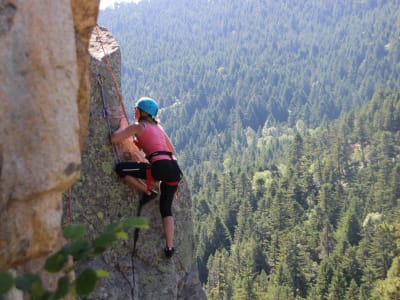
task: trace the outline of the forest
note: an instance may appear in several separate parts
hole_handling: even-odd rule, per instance
[[[250,0],[242,1],[214,0],[144,0],[136,4],[123,3],[100,12],[98,23],[111,31],[122,47],[122,88],[127,107],[132,107],[134,100],[144,95],[157,99],[161,103],[160,120],[176,146],[180,163],[191,188],[199,273],[209,299],[400,299],[400,6],[399,2],[386,0],[324,1],[315,0],[293,1]]]

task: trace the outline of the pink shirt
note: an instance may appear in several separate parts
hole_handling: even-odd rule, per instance
[[[148,156],[155,152],[160,151],[172,151],[168,147],[166,140],[166,134],[163,128],[158,124],[151,124],[142,122],[141,125],[145,128],[140,136],[141,137],[137,137],[138,146],[142,149],[147,156]],[[161,154],[163,155],[158,155],[151,158],[151,163],[159,160],[171,159],[172,158],[168,155]]]

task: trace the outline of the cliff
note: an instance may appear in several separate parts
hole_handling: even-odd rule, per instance
[[[90,54],[91,88],[89,125],[82,154],[81,177],[71,190],[71,198],[65,200],[70,202],[71,210],[65,218],[67,223],[71,214],[74,223],[83,223],[89,225],[90,234],[93,235],[109,223],[120,221],[128,217],[137,215],[140,193],[122,183],[113,170],[115,162],[115,156],[109,141],[109,125],[112,131],[118,127],[120,118],[123,113],[119,98],[121,67],[121,54],[119,45],[108,31],[102,27],[93,31],[89,49]],[[179,188],[179,199],[174,201],[173,209],[175,220],[175,244],[177,251],[172,259],[166,259],[162,250],[165,243],[159,211],[159,199],[154,200],[142,207],[141,216],[148,219],[149,230],[140,230],[135,249],[133,232],[128,241],[111,249],[102,257],[91,263],[92,267],[104,269],[109,272],[110,277],[101,281],[100,286],[91,299],[206,299],[198,278],[194,254],[193,226],[191,212],[191,199],[187,184],[184,179]],[[139,160],[142,154],[135,148],[127,149],[126,146],[118,149],[118,156],[123,160]],[[98,83],[101,77],[104,104],[101,96],[102,91]]]
[[[61,203],[61,194],[77,180],[80,174],[81,150],[88,120],[89,89],[88,46],[91,31],[96,23],[99,1],[95,0],[82,1],[74,0],[39,0],[34,2],[22,0],[5,0],[0,2],[0,97],[0,205],[0,269],[7,269],[17,267],[30,271],[37,271],[36,266],[41,266],[42,262],[33,261],[51,253],[62,241],[60,237],[62,208]]]
[[[124,186],[113,174],[113,155],[108,140],[108,134],[98,100],[99,93],[95,78],[100,70],[105,73],[103,59],[88,56],[89,40],[97,19],[99,0],[41,0],[33,1],[17,0],[0,1],[0,89],[0,205],[0,270],[12,270],[17,274],[27,272],[40,273],[47,287],[53,288],[58,276],[42,272],[44,259],[64,243],[61,237],[63,207],[62,195],[81,177],[72,189],[72,216],[90,226],[91,233],[107,223],[136,213],[138,194]],[[201,290],[193,263],[190,208],[190,195],[184,182],[180,189],[182,196],[175,206],[177,221],[177,240],[178,252],[172,261],[166,261],[161,255],[161,229],[156,200],[143,209],[143,215],[149,217],[150,229],[140,234],[136,253],[132,253],[131,240],[127,244],[113,250],[97,264],[104,263],[111,274],[109,281],[105,282],[94,299],[119,299],[126,296],[143,299],[172,298],[202,298]],[[109,56],[115,56],[116,71],[120,72],[119,46],[109,51]],[[5,299],[24,299],[20,292],[13,291]],[[111,86],[106,86],[107,93],[116,93]],[[111,81],[104,75],[105,86]]]

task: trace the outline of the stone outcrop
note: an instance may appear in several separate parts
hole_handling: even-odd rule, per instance
[[[66,203],[71,200],[72,211],[65,211],[67,217],[70,213],[75,223],[81,221],[88,225],[90,234],[94,234],[107,224],[137,214],[139,193],[123,185],[113,172],[114,156],[108,140],[109,133],[100,101],[96,75],[101,74],[110,108],[111,126],[116,128],[121,112],[116,101],[116,89],[106,69],[104,59],[108,57],[120,85],[120,49],[110,34],[103,30],[106,54],[102,54],[92,40],[90,57],[88,51],[91,34],[97,19],[99,0],[0,0],[0,124],[2,129],[0,133],[0,269],[14,269],[15,274],[23,272],[40,272],[45,257],[65,243],[60,237],[63,209],[62,194]],[[93,299],[205,299],[198,278],[194,260],[190,194],[185,181],[179,188],[180,199],[173,204],[176,220],[176,238],[177,254],[170,260],[165,259],[162,252],[164,241],[157,199],[143,208],[142,215],[148,218],[151,229],[140,232],[135,252],[132,247],[133,237],[123,244],[116,246],[101,259],[91,262],[94,266],[106,269],[110,274],[110,278],[102,282]],[[54,286],[55,277],[43,277],[48,288]],[[130,149],[121,154],[131,153],[133,158],[141,157],[137,149]],[[22,299],[23,295],[15,291],[7,299]],[[72,186],[72,198],[67,199],[65,191]]]
[[[99,0],[0,0],[0,128],[0,269],[8,269],[52,252],[59,241],[62,211],[61,194],[79,178],[81,164],[81,149],[87,128],[89,96],[88,57],[87,51],[90,34],[97,21]]]
[[[118,178],[113,170],[115,159],[112,147],[109,142],[109,129],[106,114],[113,132],[118,127],[120,118],[123,113],[118,95],[121,72],[121,54],[119,46],[110,33],[102,27],[94,30],[89,49],[91,56],[91,95],[89,127],[83,151],[81,178],[72,188],[71,198],[65,200],[71,202],[73,223],[85,223],[89,227],[90,235],[94,235],[107,224],[120,221],[137,214],[140,196],[138,192],[127,186]],[[191,199],[187,184],[184,180],[179,186],[179,199],[174,201],[173,210],[175,218],[175,244],[178,250],[171,260],[164,258],[163,248],[165,243],[159,210],[159,199],[154,200],[142,207],[141,216],[147,218],[149,223],[149,230],[140,230],[134,250],[134,234],[130,234],[129,240],[116,246],[100,258],[90,263],[92,267],[104,269],[110,273],[109,279],[102,279],[92,299],[205,299],[205,295],[200,284],[194,255],[193,226],[191,212]],[[143,155],[136,148],[128,149],[121,147],[118,155],[122,160],[137,159]],[[101,97],[101,89],[98,83],[99,77],[102,80],[106,110],[105,114]],[[132,118],[132,112],[127,111],[128,117]],[[116,83],[112,79],[110,67]],[[66,222],[69,214],[66,214]]]

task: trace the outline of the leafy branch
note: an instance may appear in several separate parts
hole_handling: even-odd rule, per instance
[[[108,273],[103,270],[96,270],[89,268],[84,270],[72,281],[72,274],[79,265],[90,260],[104,252],[116,242],[122,240],[128,240],[128,235],[127,230],[134,228],[147,229],[148,225],[146,219],[138,217],[132,217],[120,223],[112,223],[106,226],[96,238],[89,242],[85,237],[87,230],[85,225],[79,224],[71,224],[65,227],[63,231],[63,237],[70,241],[56,252],[47,258],[44,265],[44,270],[50,273],[62,272],[63,274],[58,280],[56,291],[50,291],[45,288],[39,275],[32,273],[28,273],[15,277],[9,271],[0,271],[0,300],[14,287],[30,295],[32,300],[52,300],[61,299],[69,295],[85,297],[91,294],[96,287],[99,279],[108,277]]]

